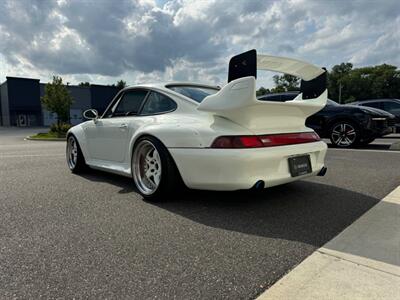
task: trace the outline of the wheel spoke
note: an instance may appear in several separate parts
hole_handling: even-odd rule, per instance
[[[156,148],[150,141],[146,140],[142,140],[135,148],[133,156],[132,165],[134,179],[139,190],[144,194],[150,195],[156,191],[161,181],[161,160],[158,152]]]
[[[154,181],[157,186],[158,186],[160,182],[160,179],[161,175],[160,177],[161,174],[157,172],[158,173],[154,174]]]

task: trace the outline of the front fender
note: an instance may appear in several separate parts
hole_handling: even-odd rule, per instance
[[[67,134],[67,138],[70,134],[74,135],[78,142],[83,155],[86,161],[91,158],[87,147],[87,142],[86,137],[83,126],[87,122],[76,125],[68,130]]]

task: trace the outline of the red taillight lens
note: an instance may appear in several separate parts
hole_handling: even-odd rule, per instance
[[[256,136],[222,136],[215,139],[210,148],[250,148],[267,147],[297,144],[319,141],[320,137],[314,132],[310,132],[306,133],[299,133],[279,134]]]
[[[320,138],[317,133],[313,132],[309,132],[307,133],[298,133],[282,134],[270,135],[260,136],[260,138],[263,143],[264,147],[275,146],[283,145],[298,144],[318,141],[320,140]]]
[[[248,148],[263,147],[263,145],[261,141],[258,136],[223,136],[215,139],[211,146],[211,148]]]

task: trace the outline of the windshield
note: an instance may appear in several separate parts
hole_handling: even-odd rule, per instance
[[[185,86],[179,85],[181,86],[168,86],[168,88],[174,91],[192,99],[199,103],[201,103],[205,97],[217,93],[219,90],[216,88],[207,87],[193,86]]]

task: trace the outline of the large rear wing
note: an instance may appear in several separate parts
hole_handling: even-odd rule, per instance
[[[322,94],[326,88],[326,70],[306,62],[290,58],[264,55],[258,55],[255,49],[251,50],[235,56],[231,58],[229,65],[228,82],[242,77],[251,76],[257,78],[257,70],[268,70],[292,75],[300,78],[301,80],[300,89],[303,99],[308,99],[315,98]]]
[[[263,55],[257,55],[256,50],[251,50],[234,57],[230,60],[228,82],[220,91],[205,98],[199,105],[197,109],[201,111],[206,111],[230,120],[255,132],[261,134],[279,132],[298,132],[306,130],[305,123],[306,118],[322,109],[326,104],[327,99],[326,78],[326,70],[305,62],[288,58]],[[269,70],[289,74],[301,78],[301,92],[294,100],[285,102],[261,101],[256,98],[256,85],[257,69]]]

